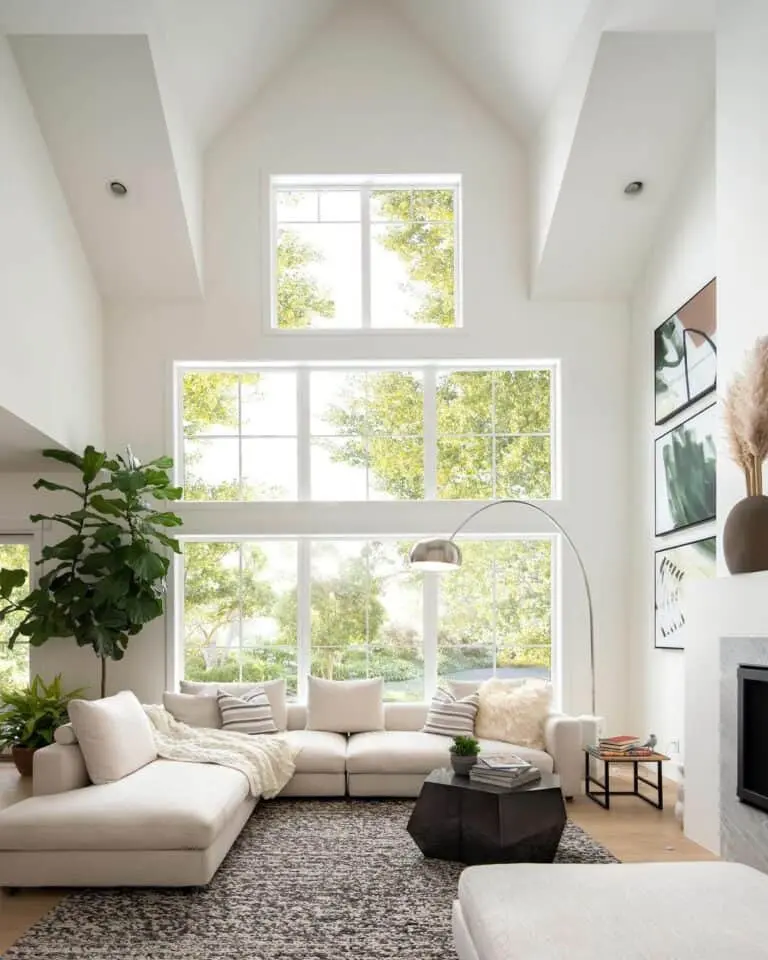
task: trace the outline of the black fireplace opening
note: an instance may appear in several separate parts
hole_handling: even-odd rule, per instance
[[[737,795],[741,801],[768,812],[768,667],[741,665],[738,669],[738,754]]]

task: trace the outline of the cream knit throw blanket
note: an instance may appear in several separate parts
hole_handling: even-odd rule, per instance
[[[252,735],[209,728],[194,728],[178,721],[160,705],[144,705],[144,709],[152,724],[158,756],[169,760],[218,764],[236,769],[246,776],[252,796],[269,799],[278,794],[292,777],[295,769],[294,761],[299,751],[280,737],[268,735]]]

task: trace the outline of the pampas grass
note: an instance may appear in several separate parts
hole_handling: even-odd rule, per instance
[[[731,457],[744,471],[748,496],[757,496],[763,494],[763,464],[768,456],[768,337],[760,337],[747,356],[744,372],[736,376],[728,389],[724,406],[724,418],[727,431]]]

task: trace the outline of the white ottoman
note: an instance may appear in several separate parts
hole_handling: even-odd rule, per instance
[[[589,864],[504,864],[469,867],[461,875],[453,913],[454,942],[460,960],[596,960],[603,957],[620,960],[764,960],[768,955],[768,876],[741,864],[718,862],[691,863]]]

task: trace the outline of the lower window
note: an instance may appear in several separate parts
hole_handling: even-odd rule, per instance
[[[441,576],[408,570],[407,559],[412,539],[337,539],[188,541],[184,545],[184,675],[189,680],[231,681],[285,678],[291,694],[304,698],[307,674],[338,680],[383,676],[387,700],[418,701],[430,696],[441,678],[481,680],[491,676],[550,677],[552,658],[552,540],[543,539],[461,541],[465,562],[460,570]]]
[[[30,670],[29,663],[29,645],[26,638],[18,637],[12,650],[8,646],[8,639],[22,617],[18,614],[10,614],[0,625],[0,688],[4,686],[25,686],[29,681]],[[28,542],[16,542],[6,539],[0,539],[0,568],[30,570],[30,546]],[[29,589],[29,581],[13,592],[12,599],[17,600],[25,596]]]

